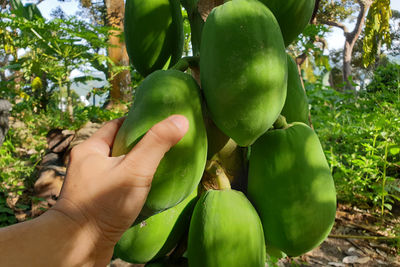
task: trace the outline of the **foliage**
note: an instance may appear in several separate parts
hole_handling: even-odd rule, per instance
[[[351,17],[351,16],[356,10],[354,3],[356,1],[352,0],[333,0],[329,1],[321,1],[319,6],[319,10],[317,14],[317,20],[320,21],[343,21]]]
[[[398,93],[390,90],[385,90],[371,94],[365,91],[360,92],[356,99],[353,93],[336,91],[329,87],[323,86],[321,82],[314,84],[306,83],[307,92],[310,101],[313,124],[323,146],[334,176],[339,200],[379,207],[383,213],[384,209],[391,210],[393,203],[400,200],[400,153],[400,101]]]
[[[29,20],[33,20],[36,17],[42,17],[41,13],[37,7],[36,4],[29,4],[25,6],[22,4],[20,0],[11,0],[10,3],[12,8],[11,11],[14,14],[19,17],[23,17]]]
[[[302,70],[304,70],[305,75],[308,80],[315,81],[314,69],[321,69],[330,70],[331,68],[329,61],[329,57],[324,54],[324,50],[328,47],[326,47],[325,38],[329,30],[326,25],[318,24],[308,24],[304,30],[297,38],[293,44],[288,47],[290,53],[295,57],[306,57],[305,64],[302,64]]]
[[[375,62],[375,56],[378,52],[380,45],[386,44],[387,48],[390,48],[391,42],[390,30],[390,26],[389,22],[391,17],[390,0],[375,0],[370,7],[368,13],[364,31],[365,35],[363,43],[363,48],[364,52],[363,57],[363,63],[366,68],[370,64]]]
[[[66,91],[68,100],[72,95],[70,88],[73,82],[85,82],[99,79],[89,74],[95,70],[108,74],[112,73],[108,77],[110,81],[119,73],[126,70],[126,68],[116,66],[109,58],[101,53],[108,46],[109,28],[105,27],[97,27],[73,17],[62,20],[58,18],[48,22],[38,16],[33,20],[28,20],[23,17],[14,16],[3,12],[0,18],[0,34],[0,50],[9,58],[8,66],[0,70],[4,73],[6,69],[12,73],[0,81],[0,96],[12,99],[18,96],[24,99],[33,98],[32,105],[40,109],[46,109],[52,97],[56,91],[60,93]],[[79,70],[86,75],[72,80],[70,75],[73,70]],[[29,85],[38,77],[41,81],[41,86],[34,87]],[[22,55],[18,55],[18,51],[25,51]]]
[[[375,71],[373,78],[371,82],[367,87],[367,91],[369,92],[386,91],[390,91],[395,94],[400,95],[400,65],[393,63],[387,63],[389,64],[379,66]],[[399,99],[398,97],[394,99]]]

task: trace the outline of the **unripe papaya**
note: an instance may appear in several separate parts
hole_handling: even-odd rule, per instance
[[[125,8],[124,31],[127,51],[131,62],[139,73],[145,76],[154,71],[174,65],[180,58],[182,54],[184,41],[183,26],[183,22],[180,3],[176,0],[127,0]]]
[[[142,218],[169,208],[177,204],[187,197],[196,187],[199,183],[205,166],[207,153],[207,138],[202,115],[200,95],[198,86],[194,79],[189,75],[176,70],[159,70],[150,75],[137,87],[134,102],[128,114],[115,139],[111,156],[119,156],[127,153],[153,125],[174,114],[184,115],[189,120],[189,130],[183,138],[165,154],[158,167],[153,179],[151,188],[145,204],[140,214]]]
[[[321,243],[327,237],[334,223],[336,206],[336,194],[333,179],[321,145],[317,136],[313,130],[303,123],[295,122],[286,128],[269,131],[257,140],[252,147],[249,164],[248,191],[249,200],[253,203],[259,214],[262,222],[267,245],[280,250],[290,256],[298,256],[312,249]]]
[[[298,71],[297,65],[291,56],[287,54],[288,62],[288,80],[286,101],[281,113],[286,119],[287,123],[296,122],[302,122],[309,125],[309,115],[308,100],[305,92],[302,85]]]
[[[282,35],[278,24],[272,13],[260,2],[253,0],[238,0],[227,2],[213,9],[207,19],[203,28],[200,58],[200,76],[206,102],[213,120],[220,129],[240,146],[247,146],[253,143],[256,139],[270,128],[281,112],[286,98],[287,74],[287,61]]]
[[[284,0],[286,1],[278,0],[259,0],[262,2],[272,11],[279,23],[285,41],[285,45],[288,46],[291,42],[295,40],[299,34],[303,31],[305,27],[309,22],[313,13],[314,8],[315,4],[315,0]]]
[[[196,204],[190,224],[188,246],[188,254],[189,266],[194,267],[222,267],[265,266],[265,245],[261,223],[257,213],[254,208],[244,195],[238,191],[227,189],[229,190],[209,190],[202,195]]]
[[[114,248],[114,256],[128,262],[135,263],[145,263],[159,258],[164,256],[172,250],[177,244],[184,233],[188,230],[190,219],[195,203],[197,193],[196,189],[189,197],[177,205],[169,209],[154,215],[128,229],[123,235]]]

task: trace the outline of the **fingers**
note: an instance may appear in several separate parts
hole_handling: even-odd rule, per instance
[[[91,150],[95,150],[99,152],[104,155],[109,155],[115,137],[124,120],[125,120],[125,116],[121,118],[115,119],[108,122],[91,136],[85,143],[90,145]]]
[[[158,123],[151,128],[140,141],[125,157],[121,163],[125,169],[129,171],[133,171],[135,176],[151,179],[153,176],[157,168],[160,161],[166,152],[173,146],[181,140],[188,130],[189,126],[188,120],[183,115],[173,115]]]

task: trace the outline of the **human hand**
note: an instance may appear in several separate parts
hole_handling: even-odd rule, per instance
[[[72,149],[66,178],[58,202],[52,210],[61,213],[78,226],[86,231],[88,236],[96,247],[101,246],[107,250],[112,250],[114,246],[126,229],[130,227],[138,215],[144,204],[148,193],[150,189],[153,176],[160,161],[166,152],[182,138],[187,131],[189,126],[187,119],[180,115],[173,115],[152,127],[142,139],[127,155],[118,157],[111,157],[110,153],[114,138],[124,119],[110,121],[87,140]]]

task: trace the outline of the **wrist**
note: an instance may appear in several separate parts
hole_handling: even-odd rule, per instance
[[[111,259],[115,243],[110,240],[104,239],[102,234],[95,221],[91,216],[83,211],[72,202],[63,198],[56,202],[58,203],[53,208],[46,212],[51,217],[59,222],[59,224],[67,226],[69,236],[71,237],[71,243],[74,244],[74,253],[72,253],[76,259],[80,261],[76,266],[106,266]]]

